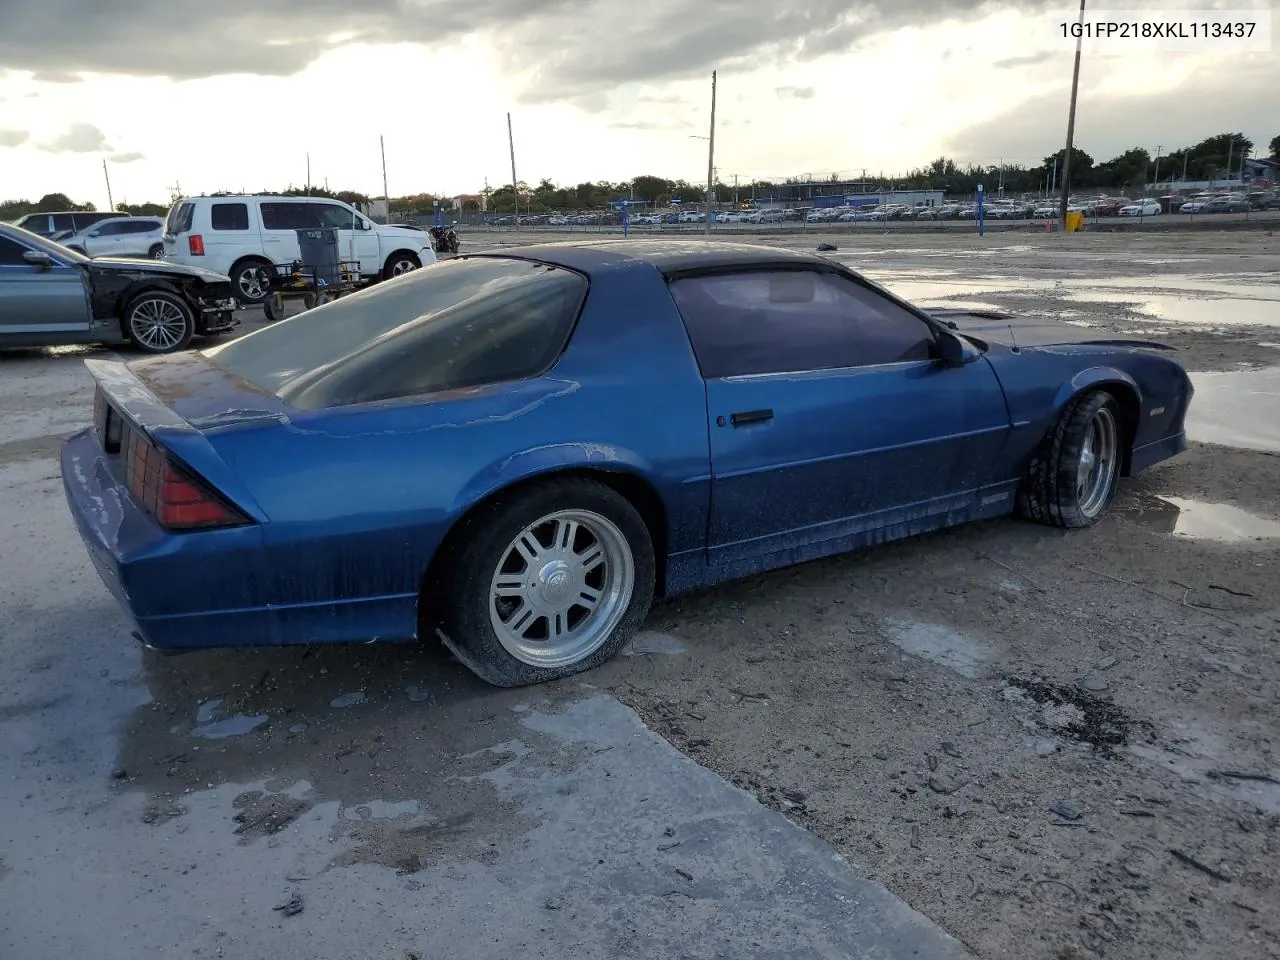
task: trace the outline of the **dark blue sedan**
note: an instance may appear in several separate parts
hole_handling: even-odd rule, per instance
[[[1033,520],[1068,528],[1088,527],[1107,512],[1119,479],[1181,452],[1192,387],[1182,368],[1156,343],[1094,339],[1086,329],[1027,318],[917,309],[836,262],[814,255],[750,245],[659,240],[558,244],[471,255],[441,262],[211,349],[131,362],[85,361],[97,382],[93,426],[65,442],[61,463],[68,502],[100,575],[134,620],[138,639],[160,650],[439,638],[481,678],[504,687],[538,682],[593,667],[613,655],[641,625],[653,600],[758,572],[1015,510]]]

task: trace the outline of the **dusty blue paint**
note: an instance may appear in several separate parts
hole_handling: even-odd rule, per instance
[[[163,648],[413,639],[422,576],[445,535],[471,505],[513,484],[566,469],[625,476],[647,485],[665,510],[665,593],[678,593],[767,569],[1010,511],[1027,459],[1069,397],[1092,386],[1113,389],[1136,408],[1133,471],[1181,451],[1190,383],[1176,360],[1129,342],[1089,342],[1088,330],[1051,321],[949,312],[930,319],[944,338],[951,324],[980,338],[986,350],[967,349],[963,363],[921,361],[882,367],[703,380],[662,271],[765,261],[843,271],[822,257],[722,243],[609,241],[524,248],[503,253],[558,263],[588,275],[591,290],[565,353],[543,377],[493,387],[325,410],[300,411],[227,375],[197,353],[123,364],[89,361],[91,372],[115,404],[255,522],[238,528],[173,534],[160,529],[120,486],[119,457],[106,455],[92,430],[75,435],[62,448],[66,498],[98,570],[147,643]],[[732,412],[772,408],[772,421],[733,428]]]

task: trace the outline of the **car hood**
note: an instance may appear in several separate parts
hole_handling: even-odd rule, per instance
[[[991,343],[995,343],[1010,347],[1035,347],[1071,344],[1091,344],[1165,350],[1174,350],[1170,346],[1151,340],[1113,336],[1104,332],[1063,322],[1049,317],[1006,313],[998,311],[979,311],[945,308],[926,309],[926,312],[958,332]]]
[[[376,229],[379,235],[400,238],[414,238],[422,242],[428,242],[429,238],[429,234],[423,229],[408,227],[380,226]]]
[[[203,280],[207,282],[229,282],[229,276],[199,267],[163,261],[144,259],[112,258],[93,258],[83,265],[92,272],[106,272],[113,273],[126,271],[174,276],[183,276]]]

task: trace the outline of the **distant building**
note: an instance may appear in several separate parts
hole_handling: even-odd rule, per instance
[[[485,212],[487,208],[486,197],[482,194],[473,194],[469,195],[459,195],[452,200],[454,210],[464,210],[467,205],[473,206],[481,212]]]
[[[1251,184],[1262,180],[1273,186],[1280,183],[1280,162],[1264,158],[1243,160],[1242,178],[1245,184]]]

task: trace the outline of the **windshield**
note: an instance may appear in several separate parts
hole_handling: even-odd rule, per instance
[[[512,258],[480,257],[448,260],[303,313],[204,353],[218,366],[300,408],[314,409],[487,385],[535,376],[549,368],[562,352],[587,289],[585,277],[561,268]]]
[[[65,262],[82,263],[89,261],[87,257],[56,242],[43,237],[15,225],[8,225],[2,228],[11,232],[12,238],[31,247],[57,257]]]

